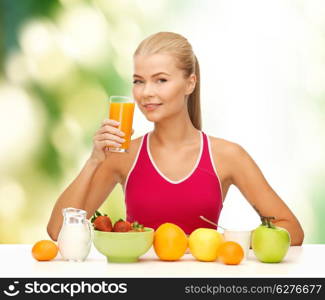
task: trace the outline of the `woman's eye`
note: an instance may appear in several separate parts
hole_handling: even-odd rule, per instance
[[[142,82],[139,80],[135,80],[134,79],[133,84],[137,84]]]
[[[164,83],[162,82],[167,82],[167,80],[162,78],[157,80],[159,81],[157,82]]]

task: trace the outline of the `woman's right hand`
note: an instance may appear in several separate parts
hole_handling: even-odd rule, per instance
[[[104,161],[108,152],[108,147],[112,147],[116,148],[121,146],[121,144],[125,142],[124,138],[125,134],[117,128],[119,122],[109,119],[105,119],[99,129],[95,134],[93,138],[93,149],[91,154],[90,159],[94,160],[99,163]]]

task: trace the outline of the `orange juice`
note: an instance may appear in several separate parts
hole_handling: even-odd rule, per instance
[[[128,149],[130,144],[131,138],[132,127],[135,104],[134,102],[124,102],[120,101],[116,102],[112,102],[115,100],[111,100],[109,104],[109,119],[112,119],[117,121],[121,124],[118,126],[119,130],[120,130],[125,133],[125,136],[123,137],[126,141],[122,144],[120,148],[111,148],[109,149],[113,151],[124,152]]]

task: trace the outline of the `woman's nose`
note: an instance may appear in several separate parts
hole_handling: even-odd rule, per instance
[[[151,83],[146,83],[144,86],[143,92],[143,96],[146,97],[154,96],[155,92],[154,94],[154,89]]]

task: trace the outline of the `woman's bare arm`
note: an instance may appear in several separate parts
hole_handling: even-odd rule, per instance
[[[99,206],[96,206],[103,201],[103,197],[108,195],[114,187],[117,181],[115,166],[115,155],[108,152],[108,147],[120,147],[125,140],[123,139],[124,133],[117,128],[118,122],[111,120],[104,120],[100,128],[95,134],[93,141],[94,146],[90,157],[77,177],[59,197],[54,207],[47,227],[47,231],[49,235],[53,240],[57,240],[58,235],[63,221],[62,208],[71,207],[89,210],[90,213]]]
[[[107,159],[98,166],[93,160],[88,160],[78,176],[59,197],[53,209],[47,228],[48,233],[52,240],[56,240],[60,231],[63,222],[62,209],[68,207],[80,208],[87,211],[87,217],[89,218],[111,192],[117,183],[117,177],[114,165],[114,159]]]
[[[79,174],[75,179],[64,191],[57,200],[52,212],[50,219],[47,226],[47,231],[52,240],[57,240],[58,234],[60,230],[62,224],[63,218],[62,213],[62,209],[67,207],[71,207],[83,209],[84,205],[85,196],[89,187],[90,182],[95,172],[99,165],[96,160],[89,159],[87,161]]]
[[[304,233],[302,228],[298,220],[286,204],[276,193],[268,183],[258,166],[246,151],[240,146],[233,143],[229,143],[228,150],[232,172],[231,177],[233,184],[238,187],[241,192],[253,207],[254,205],[263,216],[273,216],[276,218],[273,223],[288,230],[291,237],[291,245],[300,245],[303,243]]]
[[[92,179],[90,183],[89,190],[86,196],[85,201],[84,208],[87,212],[87,218],[90,218],[106,199],[112,191],[116,185],[116,184],[120,182],[120,172],[118,166],[120,160],[117,156],[120,154],[115,153],[111,153],[112,158],[106,159],[103,163],[97,170]]]

